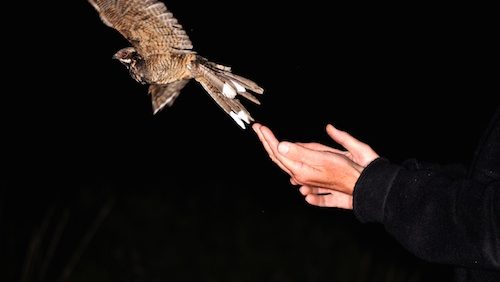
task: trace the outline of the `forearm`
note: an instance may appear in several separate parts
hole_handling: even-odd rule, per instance
[[[410,251],[421,258],[431,261],[472,267],[477,266],[495,269],[500,267],[500,228],[499,209],[500,199],[498,182],[487,185],[480,185],[464,178],[451,178],[448,174],[435,171],[431,169],[410,170],[402,166],[395,165],[381,159],[377,159],[365,169],[357,183],[354,192],[354,211],[359,220],[363,222],[379,222],[404,246]]]

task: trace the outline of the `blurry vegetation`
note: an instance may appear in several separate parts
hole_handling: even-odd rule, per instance
[[[97,185],[63,192],[58,190],[32,191],[30,198],[22,191],[4,193],[0,221],[2,281],[222,281],[427,281],[431,280],[450,281],[449,269],[427,264],[415,258],[402,249],[382,230],[376,226],[359,224],[349,212],[319,209],[298,203],[284,207],[270,208],[264,203],[253,205],[249,200],[230,204],[206,193],[181,197],[183,193],[143,186],[138,191],[114,189]]]

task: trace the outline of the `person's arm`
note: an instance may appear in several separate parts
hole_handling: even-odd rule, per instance
[[[457,178],[466,177],[467,173],[467,169],[466,169],[465,165],[459,163],[441,164],[422,161],[413,158],[404,161],[401,165],[407,169],[412,170],[430,170],[445,174],[446,175]]]
[[[336,141],[342,136],[340,143],[348,150],[349,155],[324,148],[307,148],[297,143],[279,142],[269,129],[256,123],[254,127],[271,159],[290,175],[292,184],[303,185],[300,189],[310,204],[321,206],[337,207],[353,209],[351,195],[354,191],[354,211],[358,219],[363,222],[379,222],[410,251],[416,255],[429,261],[484,268],[498,268],[500,261],[500,232],[499,183],[491,181],[483,185],[465,178],[464,170],[421,163],[414,161],[406,162],[404,166],[393,164],[379,157],[369,146],[338,130],[332,131]]]
[[[500,269],[500,181],[482,184],[463,178],[457,178],[429,167],[412,170],[380,158],[368,165],[362,172],[355,186],[353,204],[355,216],[362,222],[378,222],[384,224],[386,230],[396,238],[403,246],[416,255],[428,261],[473,267]]]

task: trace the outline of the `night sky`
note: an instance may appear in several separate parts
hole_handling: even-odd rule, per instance
[[[378,224],[360,224],[350,211],[309,206],[279,168],[271,162],[252,130],[241,130],[193,80],[187,85],[173,106],[153,117],[147,87],[134,81],[123,66],[110,58],[119,49],[130,45],[119,33],[103,24],[90,4],[83,0],[66,2],[64,7],[34,7],[29,11],[44,19],[34,22],[28,30],[40,35],[26,43],[34,50],[20,59],[33,78],[15,81],[18,90],[11,95],[22,101],[3,106],[14,110],[9,116],[8,171],[0,192],[0,281],[428,281],[432,279],[451,280],[451,268],[422,261],[405,250]],[[316,0],[299,4],[262,1],[171,1],[165,2],[191,38],[196,52],[210,60],[232,67],[233,72],[253,80],[266,89],[259,106],[243,101],[256,120],[271,127],[281,140],[315,141],[336,147],[323,130],[329,122],[371,145],[379,154],[397,163],[412,157],[438,163],[467,163],[498,101],[498,87],[491,68],[498,68],[492,58],[497,46],[491,32],[493,19],[481,7],[447,6],[378,6],[337,4]]]

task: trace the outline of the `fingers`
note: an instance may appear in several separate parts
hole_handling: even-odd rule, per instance
[[[350,184],[342,180],[347,179],[346,175],[350,177],[354,175],[351,174],[347,175],[344,172],[340,182],[333,180],[337,178],[332,176],[336,171],[337,167],[340,166],[344,169],[348,169],[352,167],[352,162],[347,156],[328,152],[312,150],[290,142],[279,142],[268,127],[262,126],[259,129],[264,139],[269,145],[270,154],[276,158],[276,163],[293,178],[296,183],[303,185],[308,185],[328,187],[332,188],[341,184],[340,188],[345,189],[350,188]]]
[[[300,193],[304,196],[306,196],[309,194],[324,195],[329,194],[334,190],[324,188],[308,186],[304,185],[299,188]]]
[[[302,186],[300,189],[301,193],[309,191],[324,192],[324,190],[328,190],[328,193],[305,193],[305,201],[310,204],[321,207],[334,207],[346,209],[353,209],[353,197],[350,195],[336,191],[327,189],[310,187],[308,186]]]
[[[324,151],[319,151],[315,150],[289,142],[283,141],[285,142],[279,142],[277,147],[278,151],[274,153],[276,153],[276,157],[282,161],[286,166],[285,159],[291,161],[291,165],[296,165],[300,163],[304,163],[310,165],[318,163],[324,158]],[[263,137],[266,137],[265,133]]]
[[[327,133],[331,138],[350,152],[354,161],[363,166],[365,166],[372,161],[378,157],[378,154],[368,145],[360,141],[352,136],[348,133],[344,131],[339,130],[329,123],[326,128]]]
[[[271,146],[272,146],[269,142],[263,135],[262,130],[261,132],[262,125],[257,123],[252,124],[252,128],[256,133],[264,148],[273,162],[277,164],[281,169],[290,175],[292,175],[290,171],[287,167],[282,164],[280,160],[276,158],[275,151],[276,150],[273,150]],[[274,143],[278,143],[277,139],[273,136],[275,135],[269,130],[270,134],[269,139],[275,139]]]
[[[316,161],[321,157],[320,153],[314,151],[324,151],[346,155],[349,155],[349,152],[340,150],[318,143],[300,143],[280,142],[275,136],[269,128],[255,122],[252,127],[257,134],[269,156],[275,163],[279,163],[286,166],[282,158],[280,158],[280,154],[286,155],[288,158],[298,162],[312,163]]]
[[[263,126],[261,125],[256,123],[252,125],[253,130],[255,131],[258,137],[266,151],[269,155],[271,159],[275,158],[273,152],[269,146],[270,146],[265,138],[264,138],[260,129]]]
[[[345,155],[350,158],[351,153],[339,150],[317,143],[300,143],[280,142],[269,128],[255,122],[252,127],[272,161],[276,163],[280,168],[291,176],[290,182],[294,185],[303,185],[299,190],[309,204],[322,207],[335,207],[347,209],[352,209],[352,196],[348,194],[325,188],[304,185],[298,179],[309,179],[312,175],[317,175],[318,171],[314,168],[315,164],[321,164],[328,152]],[[368,146],[353,138],[345,132],[339,131],[332,127],[327,129],[327,131],[333,131],[332,138],[347,149],[350,147],[352,142],[356,141],[363,145]],[[294,176],[294,171],[301,173]],[[342,133],[346,134],[343,137]]]
[[[304,164],[301,160],[308,156],[302,156],[296,151],[301,149],[312,152],[316,152],[311,150],[298,146],[289,142],[279,142],[269,128],[262,126],[259,129],[263,137],[268,144],[272,155],[276,158],[278,162],[283,166],[282,169],[288,172],[290,176],[294,177],[294,171],[301,171],[302,174],[306,174],[311,173],[312,168],[309,166]],[[301,152],[305,154],[309,152]],[[294,156],[297,159],[293,159]]]
[[[280,149],[283,150],[283,145],[288,146],[289,142],[280,142],[275,136],[271,130],[265,126],[255,123],[252,127],[257,134],[269,156],[280,168],[291,176],[293,180],[291,181],[293,185],[299,185],[299,183],[294,177],[294,171],[299,171],[303,174],[312,172],[312,168],[299,161],[289,159],[288,157],[284,157],[279,151]],[[300,156],[300,154],[293,149],[294,156]],[[299,147],[298,149],[303,148],[300,146],[292,144],[294,148],[295,147]],[[304,150],[313,151],[303,147]]]
[[[348,133],[344,131],[339,130],[329,123],[326,128],[327,134],[336,142],[341,145],[349,151],[358,149],[360,145],[366,145],[353,137]]]
[[[299,145],[312,150],[323,151],[335,153],[340,154],[349,154],[347,153],[349,152],[340,150],[318,143],[308,143],[296,142],[295,144]]]

